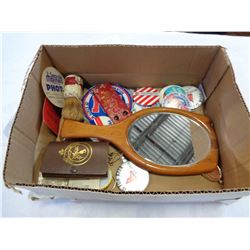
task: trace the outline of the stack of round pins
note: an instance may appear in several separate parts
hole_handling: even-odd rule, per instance
[[[133,108],[133,112],[136,112],[148,107],[152,107],[157,105],[159,102],[160,98],[159,94],[159,90],[156,89],[151,87],[142,87],[144,88],[140,88],[133,92],[133,97],[134,103]]]
[[[160,93],[160,102],[162,107],[175,108],[186,110],[188,111],[193,110],[197,108],[203,103],[204,99],[202,92],[196,87],[192,86],[186,86],[182,87],[177,85],[169,85],[161,90]]]

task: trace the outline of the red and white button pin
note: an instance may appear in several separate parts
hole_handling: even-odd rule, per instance
[[[160,99],[159,92],[157,89],[150,87],[144,87],[136,90],[133,94],[133,98],[134,102],[142,106],[146,106],[146,107],[154,105],[159,102]]]

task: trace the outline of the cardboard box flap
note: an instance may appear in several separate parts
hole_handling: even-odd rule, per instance
[[[32,184],[32,180],[34,160],[34,152],[37,139],[39,134],[42,118],[41,114],[44,97],[40,81],[42,72],[45,67],[53,65],[43,48],[40,48],[35,56],[32,68],[25,79],[26,81],[24,90],[10,134],[6,155],[4,171],[4,179],[7,184],[24,183]]]
[[[219,145],[220,159],[224,177],[224,188],[231,188],[250,187],[250,152],[249,154],[250,146],[250,120],[249,113],[244,103],[237,86],[234,81],[234,75],[231,67],[229,67],[219,84],[211,96],[207,101],[206,106],[207,114],[213,121],[217,136]]]

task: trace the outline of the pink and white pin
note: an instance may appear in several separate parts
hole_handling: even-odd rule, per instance
[[[159,102],[160,99],[159,92],[157,89],[150,87],[144,87],[136,90],[133,94],[133,98],[134,102],[142,106],[146,106],[147,107],[152,106]]]

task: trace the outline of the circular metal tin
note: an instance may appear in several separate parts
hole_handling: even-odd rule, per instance
[[[117,185],[120,190],[125,192],[128,191],[144,191],[147,187],[149,183],[149,172],[138,167],[130,161],[125,161],[118,169],[116,175],[116,181]]]
[[[184,86],[183,88],[186,94],[189,101],[189,105],[191,110],[198,108],[204,102],[204,98],[202,93],[197,87],[191,86]]]

